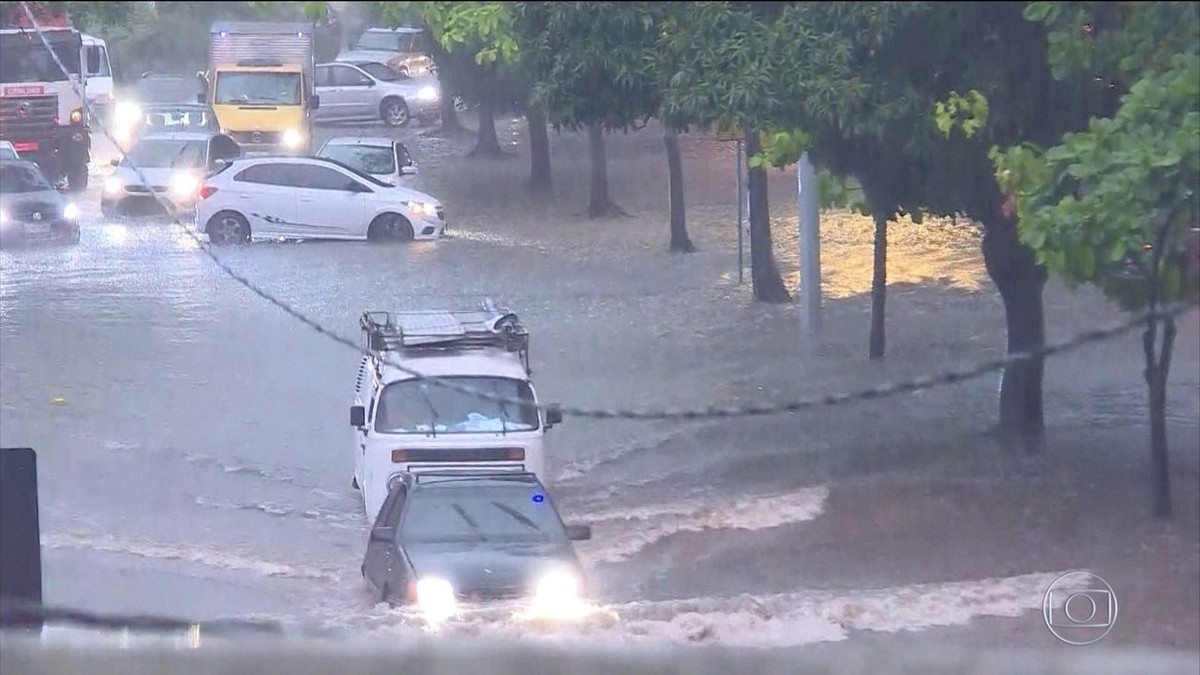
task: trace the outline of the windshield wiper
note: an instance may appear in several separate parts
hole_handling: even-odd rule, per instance
[[[516,520],[521,523],[536,531],[542,532],[536,523],[523,514],[509,506],[493,500],[490,503]]]
[[[460,504],[456,503],[452,505],[452,507],[468,526],[478,534],[480,540],[487,541],[487,538],[476,522],[467,514]]]
[[[431,415],[430,431],[433,438],[437,437],[436,427],[439,417],[437,410],[433,405],[423,387],[421,390],[421,396],[424,402],[430,411]]]
[[[500,404],[501,419],[502,429],[502,436],[507,436],[507,423],[509,419],[507,411],[507,402],[505,402]]]

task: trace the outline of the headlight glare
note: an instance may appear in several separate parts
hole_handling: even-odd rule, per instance
[[[411,201],[406,203],[410,210],[416,214],[427,217],[435,217],[437,213],[437,209],[436,205],[430,203],[417,201]]]
[[[77,205],[73,203],[69,203],[64,207],[63,218],[67,220],[77,220],[80,214],[80,211]]]
[[[436,621],[443,620],[456,614],[457,608],[453,586],[446,580],[435,578],[425,578],[418,581],[416,587],[416,602],[419,610],[429,618]]]
[[[425,86],[418,90],[417,96],[419,100],[426,101],[435,101],[439,99],[439,93],[436,87],[432,86]]]
[[[190,173],[177,173],[172,179],[171,187],[172,195],[178,198],[189,198],[195,196],[200,186],[200,182],[197,177]]]
[[[114,112],[114,121],[117,125],[124,126],[130,126],[136,124],[142,116],[142,110],[138,104],[130,102],[121,102],[116,105]]]
[[[104,185],[104,190],[106,194],[113,195],[120,193],[124,186],[122,180],[114,176],[106,179]]]
[[[291,149],[295,149],[301,144],[303,137],[299,131],[295,129],[287,129],[282,136],[282,140],[285,146]]]
[[[0,209],[0,224],[7,223],[8,219],[8,215],[6,211]]]

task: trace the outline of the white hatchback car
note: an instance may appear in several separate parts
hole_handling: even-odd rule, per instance
[[[429,195],[405,187],[389,185],[334,160],[309,157],[255,157],[232,161],[205,180],[196,209],[196,228],[216,244],[238,244],[260,239],[404,240],[440,238],[446,226],[445,212],[441,203]]]

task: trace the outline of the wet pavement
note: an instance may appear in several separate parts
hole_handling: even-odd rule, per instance
[[[184,233],[159,219],[120,221],[100,218],[98,190],[107,158],[99,153],[92,189],[78,199],[84,214],[81,244],[0,253],[0,443],[38,449],[47,601],[108,611],[139,611],[204,618],[254,614],[363,630],[389,630],[399,614],[373,605],[358,573],[368,525],[351,485],[351,434],[345,422],[358,355],[297,324],[224,276]],[[408,129],[396,133],[409,142],[422,171],[411,183],[446,203],[452,230],[444,241],[393,245],[347,242],[262,244],[219,251],[223,261],[279,298],[353,340],[363,309],[470,307],[487,295],[517,311],[533,333],[534,379],[542,401],[592,407],[637,408],[773,400],[870,385],[995,356],[1002,345],[999,305],[984,280],[975,232],[951,225],[893,228],[890,357],[882,364],[867,364],[863,294],[869,281],[869,225],[831,219],[826,234],[827,331],[816,341],[799,336],[792,306],[756,306],[736,277],[732,150],[728,144],[688,142],[688,201],[697,255],[667,256],[659,137],[652,134],[610,138],[612,196],[635,216],[597,223],[583,219],[586,161],[579,138],[555,138],[555,190],[544,198],[526,193],[527,159],[469,160],[460,157],[469,140],[433,138]],[[977,616],[1018,617],[1033,624],[1048,581],[1078,561],[1053,556],[941,574],[936,565],[837,565],[837,557],[813,557],[803,574],[787,565],[801,556],[779,543],[812,537],[828,553],[845,524],[878,518],[873,509],[847,509],[830,486],[873,475],[928,468],[956,478],[986,470],[1007,477],[1010,461],[966,444],[993,417],[995,378],[952,389],[800,416],[680,423],[568,420],[549,433],[551,487],[568,517],[596,524],[596,539],[579,549],[621,620],[603,612],[581,632],[600,637],[791,644],[844,639],[849,630],[893,631],[962,624]],[[1099,425],[1132,432],[1144,417],[1134,337],[1048,367],[1048,397],[1059,403],[1056,434]],[[1194,316],[1182,328],[1173,413],[1187,469],[1198,410]],[[1120,317],[1094,297],[1072,298],[1059,289],[1050,296],[1052,338]],[[787,219],[793,176],[772,177],[777,218]],[[784,272],[794,280],[794,240],[784,222],[776,241]],[[499,631],[505,616],[482,613],[466,632]],[[1119,363],[1113,369],[1068,376],[1098,357]],[[811,529],[827,510],[845,512],[826,529]],[[380,133],[350,128],[323,131],[323,136]],[[882,532],[916,532],[913,520]],[[519,124],[504,124],[505,138],[518,138]],[[925,499],[920,489],[893,502]]]

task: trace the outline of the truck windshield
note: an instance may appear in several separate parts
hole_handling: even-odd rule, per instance
[[[267,72],[219,72],[217,79],[215,98],[215,104],[270,105],[299,105],[301,101],[301,73]]]
[[[15,194],[48,191],[54,190],[41,172],[34,164],[0,164],[0,194]]]
[[[392,174],[396,172],[395,159],[395,153],[392,147],[357,145],[350,145],[328,145],[321,151],[320,156],[335,160],[367,174]]]
[[[56,82],[68,80],[40,40],[31,32],[19,34],[7,35],[0,39],[0,82],[7,83],[34,82]],[[80,64],[79,42],[77,38],[74,42],[67,40],[51,40],[55,53],[71,73],[78,75]]]
[[[140,141],[129,151],[123,163],[149,168],[199,168],[205,165],[206,142],[202,141],[184,141],[146,138]]]
[[[375,417],[375,430],[384,433],[407,434],[427,434],[433,431],[438,434],[530,431],[539,428],[539,418],[532,389],[528,382],[516,379],[499,377],[448,377],[454,383],[493,395],[528,402],[528,406],[482,399],[473,395],[417,380],[398,381],[388,384],[380,395]]]

